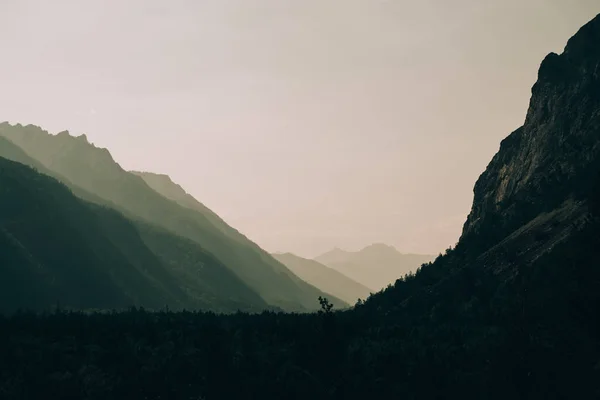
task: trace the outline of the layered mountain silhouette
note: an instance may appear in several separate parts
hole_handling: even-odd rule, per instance
[[[217,216],[198,202],[185,198],[192,206],[179,204],[183,200],[146,177],[160,193],[152,188],[142,177],[124,170],[114,161],[108,150],[97,148],[88,142],[85,136],[73,137],[67,132],[51,135],[36,126],[12,125],[3,122],[0,126],[0,136],[25,153],[12,158],[52,175],[70,187],[75,194],[83,199],[118,211],[139,225],[157,227],[173,235],[187,239],[186,246],[194,245],[211,254],[238,277],[267,304],[292,311],[306,311],[319,307],[316,299],[320,296],[329,297],[336,306],[343,307],[347,304],[319,290],[300,279],[258,246],[230,227]],[[162,257],[167,249],[156,250],[159,241],[146,237],[147,244],[155,253]],[[162,261],[180,265],[182,258]],[[179,253],[170,251],[170,257],[176,257]],[[195,260],[188,260],[193,265],[197,264]]]
[[[0,157],[0,266],[0,309],[11,312],[18,308],[31,309],[46,309],[59,305],[66,308],[81,309],[99,309],[124,308],[135,305],[158,309],[168,305],[174,309],[191,308],[229,312],[238,310],[257,311],[267,307],[266,303],[237,277],[212,256],[195,247],[179,248],[177,257],[188,257],[196,260],[197,265],[182,264],[179,268],[160,261],[164,251],[153,252],[147,242],[157,241],[165,247],[168,240],[182,243],[180,239],[163,230],[132,222],[116,211],[84,201],[76,197],[65,185],[22,164]],[[203,282],[204,286],[190,285],[190,280],[194,278]],[[1,139],[2,153],[10,147]],[[201,287],[201,291],[190,290],[188,286]]]
[[[324,301],[324,311],[316,315],[265,313],[258,315],[151,314],[134,311],[114,317],[70,315],[0,318],[0,352],[11,362],[0,364],[3,394],[8,398],[22,398],[24,392],[38,399],[52,394],[77,396],[88,392],[103,398],[131,398],[131,393],[168,398],[281,398],[546,399],[592,399],[600,397],[600,267],[600,15],[582,28],[568,43],[562,55],[550,54],[541,65],[524,125],[508,136],[474,187],[474,202],[457,246],[348,310],[335,314]],[[119,288],[134,280],[144,283],[128,298],[181,298],[176,285],[152,279],[158,271],[146,271],[129,262],[123,252],[114,252],[109,237],[98,232],[137,232],[116,211],[82,203],[60,183],[19,164],[0,160],[0,250],[4,279],[0,279],[0,296],[22,296],[22,302],[45,302],[61,288],[75,283],[84,288],[94,279],[118,303],[126,296]],[[80,288],[76,298],[92,303],[98,292],[84,293]],[[337,249],[326,257],[331,262],[341,261],[346,252]],[[392,249],[376,246],[365,253],[393,253]],[[75,254],[53,252],[75,243]],[[150,233],[145,240],[163,242],[163,238]],[[23,280],[35,283],[22,294]],[[136,366],[135,379],[122,379]],[[12,147],[12,157],[27,157]],[[84,267],[90,270],[91,277],[78,273]],[[135,234],[126,234],[137,249]],[[66,257],[78,259],[77,266]]]
[[[306,259],[295,255],[291,253],[272,254],[276,259],[286,266],[295,274],[302,279],[327,293],[329,293],[353,305],[360,299],[364,300],[371,294],[372,290],[337,271],[322,264],[314,260]]]
[[[249,239],[224,221],[215,213],[188,193],[179,185],[171,180],[168,175],[145,172],[132,171],[130,172],[142,178],[152,189],[183,207],[199,212],[215,227],[228,237],[241,243],[246,245],[249,243]],[[259,247],[253,243],[250,243],[255,248]]]
[[[414,254],[402,254],[394,247],[379,243],[368,246],[359,251],[355,252],[346,251],[338,248],[332,250],[315,258],[316,261],[325,265],[335,270],[368,287],[373,291],[378,291],[402,277],[408,273],[413,272],[424,263],[431,261],[436,257],[435,256]]]

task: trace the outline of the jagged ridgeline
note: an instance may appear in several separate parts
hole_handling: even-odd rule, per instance
[[[177,313],[150,314],[137,311],[113,315],[69,315],[0,317],[0,393],[6,398],[82,398],[189,398],[330,399],[600,399],[600,149],[600,15],[583,27],[568,43],[562,55],[551,54],[542,62],[524,125],[508,137],[477,182],[472,209],[457,247],[347,311],[332,313],[326,299],[320,314],[269,313],[224,315]],[[57,182],[16,164],[7,163],[7,188],[3,193],[31,199],[27,208],[51,227],[62,214],[45,212],[57,205],[44,206],[47,201],[65,202],[65,188],[49,199],[38,195]],[[27,229],[23,236],[1,236],[0,241],[15,264],[27,266],[26,273],[44,275],[21,245],[36,232]],[[19,201],[6,202],[14,233],[30,218]],[[156,283],[149,279],[140,297],[156,289]],[[85,218],[87,214],[69,196],[71,206]],[[107,210],[107,219],[123,221],[114,211]],[[11,269],[14,282],[28,278]],[[160,291],[175,297],[175,288]],[[69,240],[82,242],[71,232]],[[68,178],[68,167],[59,171]]]
[[[543,260],[548,261],[554,251],[579,248],[575,237],[580,238],[583,231],[590,233],[595,224],[598,193],[600,186],[600,15],[586,25],[570,40],[562,54],[549,54],[540,66],[538,79],[532,89],[532,96],[524,125],[503,140],[499,150],[475,184],[473,205],[457,247],[434,262],[423,266],[414,279],[423,280],[433,287],[439,287],[456,272],[488,271],[504,280],[526,273]],[[390,300],[399,294],[406,282],[401,282],[397,287],[379,294],[370,300],[374,304]],[[585,264],[598,262],[598,253],[592,250]]]
[[[3,122],[0,126],[0,137],[4,138],[0,156],[31,166],[42,173],[51,175],[69,187],[75,195],[89,202],[118,211],[134,225],[143,243],[165,268],[183,274],[189,278],[181,289],[190,297],[223,297],[225,301],[240,304],[240,308],[261,309],[275,307],[291,311],[310,311],[319,307],[318,296],[328,297],[340,308],[348,305],[303,281],[252,242],[227,224],[200,203],[182,193],[165,190],[171,188],[156,185],[148,173],[141,176],[123,170],[112,158],[108,150],[98,148],[88,142],[85,136],[74,137],[65,132],[52,135],[35,126],[11,125]],[[219,278],[222,269],[222,276],[234,275],[239,285],[232,286],[226,281]],[[205,257],[210,257],[214,269],[205,268]],[[136,255],[129,254],[135,264],[144,265],[145,260],[135,259]],[[69,253],[69,248],[56,248],[57,252]],[[167,302],[173,307],[180,306],[178,302]],[[242,298],[244,294],[251,296],[252,300]],[[217,310],[221,308],[208,307]]]

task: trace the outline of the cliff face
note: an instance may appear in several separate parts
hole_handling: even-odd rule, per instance
[[[562,55],[549,54],[540,66],[537,83],[532,87],[532,96],[525,123],[502,142],[499,150],[475,185],[473,208],[464,226],[461,242],[477,242],[479,250],[485,250],[526,224],[542,212],[549,212],[565,205],[568,200],[585,198],[591,189],[591,183],[600,171],[600,14],[580,30],[568,43]],[[571,201],[571,207],[581,207],[581,202]]]

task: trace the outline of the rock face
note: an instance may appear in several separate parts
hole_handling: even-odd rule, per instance
[[[532,87],[532,96],[525,123],[502,142],[499,150],[475,185],[473,208],[464,226],[461,242],[476,243],[478,250],[485,250],[543,212],[548,212],[562,206],[567,200],[582,198],[591,190],[591,183],[600,170],[600,14],[580,30],[568,43],[562,55],[549,54],[540,66],[537,83]],[[573,202],[571,206],[576,207],[581,203]]]

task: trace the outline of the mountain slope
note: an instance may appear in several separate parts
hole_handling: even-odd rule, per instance
[[[600,86],[598,63],[600,59],[600,48],[597,44],[600,40],[599,20],[595,19],[581,29],[568,43],[562,56],[552,53],[545,58],[540,67],[537,82],[532,89],[532,95],[525,123],[502,142],[500,149],[476,183],[474,191],[475,196],[472,210],[464,226],[463,240],[467,241],[475,235],[484,240],[478,244],[485,247],[504,237],[540,213],[553,210],[569,198],[585,196],[599,170],[600,142],[599,138],[600,124],[599,112]]]
[[[174,235],[163,229],[137,220],[135,224],[142,240],[149,249],[155,254],[169,272],[178,278],[178,285],[192,300],[202,305],[207,310],[228,312],[239,310],[256,312],[271,309],[258,294],[251,289],[216,258],[193,241]]]
[[[144,247],[130,223],[112,210],[89,205],[76,198],[67,188],[53,179],[38,173],[26,166],[0,158],[0,239],[3,259],[0,283],[3,295],[2,309],[14,309],[18,307],[47,308],[59,302],[63,305],[78,308],[98,308],[125,307],[136,304],[157,308],[169,303],[180,307],[185,299],[169,276],[152,274],[157,265],[151,253]],[[144,270],[129,262],[128,257],[115,246],[111,237],[115,234],[122,235],[122,245],[132,251],[146,251]]]
[[[457,246],[431,263],[422,266],[415,275],[399,281],[392,287],[369,298],[365,305],[355,312],[375,324],[404,324],[420,330],[419,344],[436,343],[436,348],[452,349],[438,366],[436,376],[447,375],[454,369],[462,369],[465,382],[477,380],[488,395],[472,397],[519,398],[570,398],[597,397],[600,393],[598,385],[600,332],[597,314],[600,306],[600,147],[600,14],[571,38],[562,55],[550,54],[541,64],[537,83],[533,86],[531,100],[525,123],[502,142],[499,150],[475,185],[473,206]],[[439,383],[429,393],[450,395]],[[460,365],[452,362],[450,354],[467,362]],[[431,368],[426,373],[431,378]]]
[[[19,147],[4,137],[0,136],[0,156],[2,158],[29,166],[37,171],[46,175],[50,175],[51,173],[44,165],[28,155],[28,154]]]
[[[600,130],[587,131],[588,146],[573,152],[570,136],[582,134],[600,118],[600,103],[585,94],[588,82],[598,81],[600,57],[590,61],[600,42],[600,15],[569,42],[565,55],[583,47],[586,60],[569,61],[573,68],[584,66],[580,75],[556,73],[555,84],[563,87],[544,100],[538,97],[527,118],[531,122],[540,109],[545,116],[521,130],[533,135],[520,137],[518,147],[505,142],[476,187],[473,211],[457,246],[426,265],[346,312],[309,314],[264,313],[251,316],[240,314],[216,317],[210,314],[132,312],[116,315],[69,315],[0,317],[0,361],[0,390],[6,399],[22,399],[24,393],[33,398],[79,398],[83,392],[95,398],[129,399],[133,397],[164,398],[356,399],[377,398],[496,400],[515,399],[600,399],[600,170],[592,167],[600,160],[593,150],[600,139]],[[517,157],[532,138],[539,143],[554,143],[550,146],[536,146]],[[522,173],[542,159],[546,166]],[[550,113],[544,111],[552,103],[562,104]],[[133,369],[136,379],[123,379]]]
[[[554,254],[569,254],[571,258],[563,268],[583,269],[600,261],[600,249],[590,245],[600,236],[600,45],[600,15],[587,24],[569,40],[562,55],[550,53],[541,64],[524,125],[503,140],[499,150],[475,184],[473,205],[456,248],[421,268],[411,282],[419,281],[427,287],[440,289],[461,274],[493,274],[493,281],[510,282],[546,267],[550,270],[557,267],[552,260]],[[372,298],[373,302],[384,301],[390,304],[406,300],[409,286],[406,281]],[[558,298],[561,281],[552,281]],[[528,276],[539,285],[543,276]]]
[[[299,261],[303,260],[309,263],[312,261],[298,258],[294,260],[290,257],[283,257],[279,255],[271,254],[275,259],[285,266],[300,279],[333,296],[350,304],[354,304],[358,298],[366,298],[370,293],[369,289],[326,267],[315,263],[317,267],[313,270],[304,268]],[[130,172],[140,177],[153,189],[160,194],[182,206],[200,213],[225,235],[241,244],[248,243],[248,239],[238,231],[228,225],[216,214],[188,193],[167,175],[147,172],[132,171]]]
[[[375,291],[379,290],[410,272],[413,272],[422,264],[430,261],[435,257],[427,255],[403,254],[397,251],[394,247],[383,244],[374,244],[356,252],[349,252],[337,248],[329,252],[315,258],[315,260],[331,268],[336,270]]]
[[[316,261],[302,258],[290,253],[283,254],[272,254],[275,258],[290,269],[295,274],[300,278],[320,289],[337,297],[352,305],[354,305],[358,299],[365,299],[370,295],[371,290],[365,286],[347,277],[339,272]]]
[[[551,54],[542,62],[524,125],[508,136],[476,184],[473,206],[457,246],[388,289],[374,295],[355,310],[355,317],[362,318],[377,346],[386,349],[374,356],[384,363],[390,359],[406,359],[396,370],[409,370],[410,381],[396,387],[426,398],[595,398],[599,396],[600,324],[597,317],[600,303],[600,137],[600,14],[572,38],[561,55]],[[409,382],[430,382],[425,388]],[[394,346],[395,341],[404,343],[400,349]],[[361,337],[368,341],[369,334],[364,332]],[[385,370],[379,380],[385,380]]]
[[[225,235],[241,244],[245,245],[249,244],[253,246],[255,250],[262,251],[257,245],[249,241],[249,239],[234,228],[228,225],[224,220],[211,210],[188,193],[181,186],[174,182],[168,175],[145,172],[131,171],[131,173],[141,177],[151,188],[165,197],[173,201],[182,206],[198,212]]]
[[[36,309],[53,307],[58,301],[61,305],[76,308],[122,308],[134,305],[157,308],[169,305],[172,309],[189,308],[228,312],[239,310],[256,311],[267,308],[266,303],[217,260],[198,246],[158,228],[139,222],[129,221],[116,211],[80,200],[63,184],[24,165],[0,157],[0,239],[1,255],[0,272],[1,310],[14,310],[19,307]],[[178,251],[168,260],[164,247],[166,243]],[[7,142],[1,142],[3,151],[9,148]],[[177,266],[172,265],[171,260],[176,260]]]
[[[86,136],[72,137],[67,132],[51,135],[35,126],[11,125],[3,122],[0,126],[0,136],[4,136],[24,150],[29,155],[57,174],[66,178],[66,184],[71,184],[93,194],[94,198],[84,198],[116,209],[133,219],[140,219],[192,240],[214,255],[237,275],[269,304],[289,310],[304,311],[318,308],[317,297],[322,296],[331,297],[302,281],[255,244],[240,235],[235,238],[218,228],[202,213],[179,205],[151,189],[143,179],[122,169],[112,158],[108,150],[97,148],[88,142]],[[346,304],[332,297],[335,304],[342,307]]]
[[[185,191],[185,189],[173,181],[168,175],[147,172],[129,171],[132,173],[142,178],[152,189],[169,199],[174,201],[184,207],[201,212],[204,215],[213,222],[220,219],[217,215]]]

